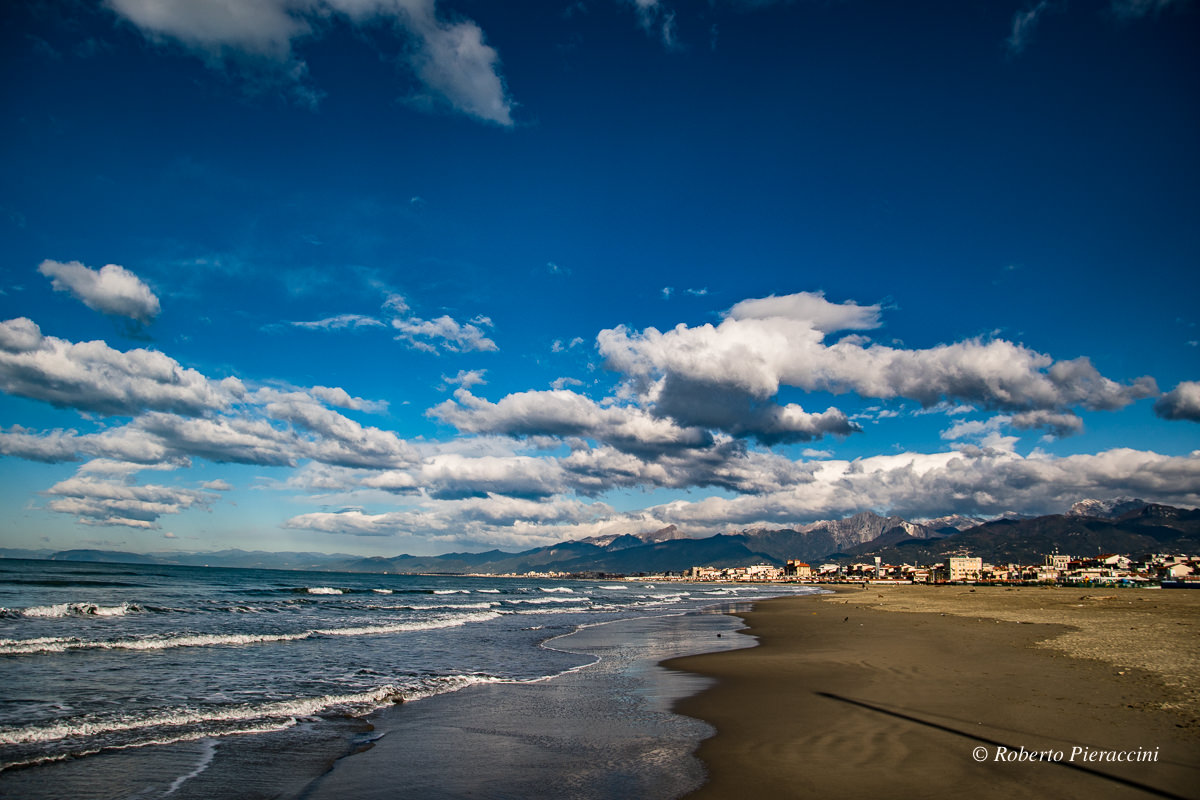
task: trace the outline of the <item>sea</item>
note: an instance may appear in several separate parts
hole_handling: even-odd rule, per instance
[[[410,709],[423,705],[423,726],[438,718],[437,698],[484,685],[527,685],[571,678],[572,693],[589,692],[589,672],[624,676],[603,686],[629,697],[599,699],[615,708],[633,708],[648,693],[649,660],[750,644],[727,613],[763,597],[804,592],[800,587],[535,578],[388,575],[0,559],[0,797],[187,797],[204,782],[208,796],[304,797],[337,763],[374,747],[380,714],[393,713],[392,722],[418,718]],[[702,738],[708,733],[693,729],[682,737]]]

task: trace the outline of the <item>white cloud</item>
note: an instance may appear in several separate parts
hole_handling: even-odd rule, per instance
[[[825,299],[823,292],[802,292],[796,294],[744,300],[736,304],[728,311],[727,318],[734,320],[759,320],[786,319],[798,321],[817,331],[828,333],[846,330],[869,330],[881,326],[879,305],[861,306],[851,301],[835,304]]]
[[[206,492],[173,486],[131,484],[126,480],[114,480],[87,475],[82,473],[56,484],[44,492],[52,498],[46,503],[49,509],[55,512],[74,515],[81,524],[119,526],[144,529],[158,528],[157,520],[165,514],[176,514],[193,507],[207,508],[217,497]]]
[[[486,351],[497,351],[498,347],[494,341],[486,337],[477,324],[459,323],[447,315],[432,320],[424,320],[417,317],[398,318],[392,319],[392,327],[400,332],[395,338],[399,341],[407,342],[413,348],[430,352],[437,352],[440,347],[453,352]],[[490,321],[485,318],[477,318],[474,322],[490,325]]]
[[[388,407],[387,401],[375,400],[369,400],[352,396],[341,387],[328,387],[317,385],[308,390],[308,394],[317,399],[330,405],[351,410],[373,413],[385,413]]]
[[[52,279],[53,290],[68,292],[89,307],[102,313],[127,317],[143,323],[151,322],[160,312],[160,301],[150,288],[135,274],[119,265],[109,263],[98,270],[91,269],[76,260],[64,263],[46,259],[37,267],[40,273]]]
[[[809,391],[853,392],[864,398],[911,398],[928,407],[943,402],[967,403],[1002,411],[1063,411],[1076,405],[1095,410],[1114,410],[1157,391],[1152,378],[1141,378],[1131,384],[1119,384],[1102,376],[1086,358],[1055,362],[1051,357],[1003,340],[969,340],[922,350],[907,350],[846,339],[827,345],[825,335],[849,327],[878,326],[878,307],[828,303],[820,294],[803,293],[786,297],[747,301],[737,304],[719,325],[679,326],[664,333],[652,328],[637,333],[623,327],[601,331],[596,340],[608,366],[626,375],[633,391],[682,424],[707,424],[706,417],[719,418],[721,405],[733,405],[732,396],[741,395],[740,404],[769,409],[782,385]]]
[[[0,454],[30,460],[54,463],[77,460],[79,447],[79,436],[77,431],[58,429],[39,433],[18,425],[14,425],[7,429],[0,428]]]
[[[387,327],[382,321],[368,316],[356,314],[343,314],[319,320],[309,321],[294,321],[287,323],[292,326],[312,330],[340,330],[349,328],[354,329],[366,327]]]
[[[1200,452],[1182,458],[1126,449],[1059,458],[1036,454],[1024,457],[1006,449],[968,448],[940,453],[905,453],[848,461],[827,460],[800,467],[772,459],[782,470],[773,481],[764,479],[766,464],[742,462],[761,491],[689,500],[678,500],[637,511],[619,512],[603,502],[586,503],[563,495],[538,500],[489,494],[453,500],[423,499],[415,509],[368,514],[360,509],[299,515],[286,522],[287,527],[362,535],[408,534],[432,540],[479,546],[534,546],[606,533],[629,533],[677,523],[689,535],[703,535],[760,526],[792,527],[820,519],[837,518],[869,508],[912,518],[958,513],[987,516],[1018,508],[1033,513],[1058,513],[1082,498],[1132,493],[1150,500],[1190,507],[1200,505]],[[608,448],[602,451],[582,451],[562,462],[568,470],[580,468],[576,455],[587,456],[610,488],[624,459],[635,485],[646,485],[648,472],[656,466]]]
[[[312,103],[319,93],[304,85],[308,66],[294,51],[307,40],[317,39],[330,29],[330,17],[360,28],[392,26],[388,30],[401,33],[400,60],[425,87],[425,100],[487,122],[511,127],[513,105],[499,72],[499,53],[485,42],[482,29],[470,20],[445,21],[439,18],[435,0],[106,0],[109,7],[153,41],[175,41],[215,66],[247,60],[257,69],[272,72],[276,81],[291,86],[297,97]]]
[[[51,336],[43,336],[38,326],[26,317],[0,322],[0,389],[10,394],[43,401],[59,407],[74,408],[109,415],[132,415],[148,409],[162,410],[191,415],[229,407],[244,391],[241,381],[232,378],[214,382],[193,369],[185,368],[163,353],[142,349],[119,352],[101,341],[73,343]]]
[[[433,0],[394,0],[394,4],[406,10],[407,23],[418,45],[410,61],[418,77],[432,92],[457,111],[504,126],[511,126],[513,106],[499,73],[499,56],[496,50],[484,42],[483,30],[474,22],[462,21],[451,24],[437,20]],[[334,0],[345,7],[356,0]]]
[[[1188,420],[1200,423],[1200,381],[1186,381],[1180,383],[1172,390],[1159,398],[1154,407],[1154,411],[1159,417],[1170,420]]]
[[[430,410],[431,415],[465,432],[528,436],[584,437],[611,444],[619,449],[635,452],[658,452],[671,449],[708,446],[713,441],[706,431],[696,428],[682,428],[669,420],[655,418],[641,409],[617,406],[603,407],[583,395],[567,390],[530,391],[511,394],[494,403],[475,396],[465,389],[458,389],[453,398]]]

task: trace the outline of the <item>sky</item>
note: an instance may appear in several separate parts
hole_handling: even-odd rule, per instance
[[[18,0],[0,9],[0,546],[39,549],[98,548],[136,551],[289,550],[384,555],[525,549],[573,539],[675,526],[693,536],[836,519],[867,510],[909,518],[1061,513],[1081,499],[1126,497],[1200,507],[1200,4],[1186,0],[917,0],[526,0]]]

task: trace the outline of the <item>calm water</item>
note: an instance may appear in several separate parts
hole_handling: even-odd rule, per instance
[[[402,576],[0,560],[0,785],[30,765],[104,763],[104,753],[153,750],[190,741],[203,752],[218,737],[255,732],[267,740],[278,730],[318,737],[323,719],[331,725],[393,703],[451,692],[473,684],[527,682],[572,671],[594,662],[597,657],[556,648],[554,639],[584,626],[617,619],[677,614],[721,603],[796,591],[779,587],[737,587],[667,583]]]

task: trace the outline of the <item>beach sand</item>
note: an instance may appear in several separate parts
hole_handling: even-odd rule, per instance
[[[582,629],[548,645],[597,659],[596,664],[543,681],[480,685],[377,712],[369,718],[375,727],[372,747],[342,760],[300,795],[304,800],[486,798],[571,798],[575,800],[628,800],[632,798],[675,798],[703,784],[704,768],[692,754],[698,742],[713,733],[707,724],[671,712],[672,703],[709,685],[709,680],[660,667],[658,661],[681,654],[749,646],[751,641],[736,635],[740,621],[723,613],[693,613],[688,615],[624,620]]]
[[[1180,590],[897,586],[872,585],[823,596],[761,601],[745,619],[759,647],[671,660],[664,666],[718,679],[713,687],[676,703],[677,711],[710,722],[719,732],[698,749],[710,776],[690,798],[725,798],[764,796],[832,799],[881,795],[938,798],[966,792],[975,798],[1200,797],[1200,592]],[[1126,763],[1083,759],[1137,753],[1154,752],[1157,760]],[[1007,761],[1005,751],[1047,751],[1047,761]]]

